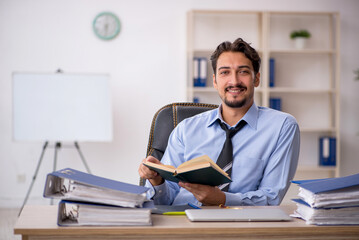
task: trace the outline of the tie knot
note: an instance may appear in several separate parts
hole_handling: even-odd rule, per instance
[[[226,124],[223,122],[219,120],[218,120],[221,127],[226,133],[226,138],[232,138],[246,123],[246,121],[242,120],[237,124],[234,128],[228,129]]]

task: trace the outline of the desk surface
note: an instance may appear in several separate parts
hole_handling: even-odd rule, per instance
[[[15,234],[21,234],[24,240],[37,239],[98,239],[240,239],[335,239],[359,239],[359,226],[318,226],[308,225],[302,220],[298,219],[288,222],[190,222],[186,216],[178,216],[152,215],[153,225],[149,226],[100,227],[59,227],[57,224],[57,206],[25,206],[15,226],[14,231]],[[280,207],[289,214],[293,212],[295,206]]]

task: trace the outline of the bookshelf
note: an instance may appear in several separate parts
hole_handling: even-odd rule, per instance
[[[339,107],[340,103],[339,88],[340,42],[339,16],[338,12],[278,12],[256,11],[231,11],[193,10],[188,12],[187,19],[188,32],[187,37],[187,101],[195,101],[218,104],[221,102],[212,82],[213,71],[209,60],[212,53],[219,43],[226,41],[233,41],[239,37],[250,43],[259,53],[262,59],[261,71],[261,84],[255,91],[255,101],[257,105],[269,107],[270,98],[281,98],[282,111],[290,113],[297,119],[301,132],[301,148],[296,178],[322,178],[339,176],[340,168]],[[323,166],[319,164],[319,138],[327,136],[336,138],[336,166]],[[207,85],[203,87],[193,87],[194,70],[192,59],[196,57],[207,57]],[[297,49],[289,36],[291,30],[307,29],[312,35],[303,49]],[[269,87],[270,79],[270,58],[275,60],[275,83],[273,87]]]

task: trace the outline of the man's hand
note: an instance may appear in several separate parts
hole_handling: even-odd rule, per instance
[[[149,168],[142,164],[142,163],[146,162],[150,162],[158,164],[162,164],[159,160],[151,156],[148,156],[147,158],[143,160],[139,167],[138,172],[141,178],[148,179],[154,187],[155,186],[162,184],[164,181],[162,177],[156,172],[149,169]]]
[[[194,195],[196,199],[204,205],[216,205],[225,204],[226,198],[225,193],[223,192],[217,187],[208,186],[208,185],[195,184],[180,182],[179,185],[180,186],[184,188],[190,192]]]

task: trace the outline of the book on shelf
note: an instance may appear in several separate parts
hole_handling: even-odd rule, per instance
[[[335,166],[336,164],[336,138],[334,137],[320,137],[319,140],[319,164],[322,166]]]
[[[292,199],[297,204],[297,208],[293,216],[294,216],[304,219],[308,224],[325,225],[352,224],[359,224],[359,174],[336,178],[318,179],[299,181],[292,181],[298,184],[299,188],[298,199]]]
[[[73,201],[61,200],[58,207],[58,217],[57,222],[59,226],[125,226],[150,225],[152,224],[151,217],[151,208],[129,208],[109,205],[105,205],[85,202],[77,202]]]
[[[203,57],[194,57],[193,60],[193,75],[194,87],[205,87],[207,83],[207,58]]]
[[[146,194],[148,188],[105,178],[97,176],[69,168],[65,168],[48,174],[46,179],[43,197],[50,198],[64,199],[68,200],[88,202],[104,204],[126,207],[141,207],[147,200]]]
[[[269,87],[275,87],[275,60],[274,58],[270,58],[269,61]]]
[[[227,173],[220,168],[217,164],[210,159],[207,155],[204,155],[199,157],[195,158],[183,163],[176,168],[176,167],[168,165],[158,164],[150,162],[142,163],[146,166],[152,170],[157,172],[165,179],[169,181],[178,182],[180,181],[185,182],[216,186],[226,183],[232,182]]]
[[[280,111],[282,110],[281,99],[282,98],[270,98],[269,100],[270,108]]]

